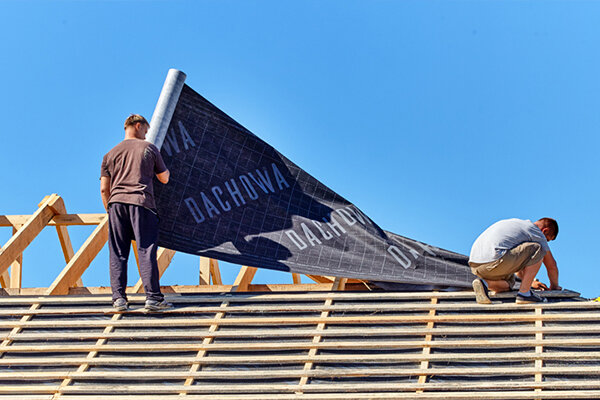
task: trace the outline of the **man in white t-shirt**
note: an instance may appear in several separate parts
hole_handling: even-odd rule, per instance
[[[491,303],[488,293],[488,289],[498,292],[511,290],[514,283],[516,274],[521,280],[521,285],[516,298],[516,303],[525,303],[544,302],[547,300],[532,292],[531,289],[549,289],[546,285],[534,279],[542,264],[546,266],[547,271],[550,282],[550,290],[562,290],[558,284],[558,271],[557,264],[548,246],[548,242],[554,240],[558,233],[558,224],[553,218],[543,218],[535,222],[513,218],[499,221],[489,227],[475,240],[470,253],[469,264],[473,272],[478,278],[473,281],[473,287],[478,303],[487,304]]]

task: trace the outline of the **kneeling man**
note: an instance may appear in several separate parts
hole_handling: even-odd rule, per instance
[[[473,281],[473,288],[475,292],[477,302],[483,304],[491,304],[487,289],[497,292],[510,291],[515,283],[515,274],[521,279],[521,286],[516,298],[516,303],[528,303],[543,302],[547,300],[532,292],[531,289],[548,289],[544,284],[534,279],[542,264],[546,267],[550,283],[550,290],[562,290],[558,284],[558,271],[557,264],[548,246],[548,242],[554,240],[558,233],[558,224],[553,218],[543,218],[535,222],[515,218],[498,221],[485,230],[475,241],[472,247],[469,260],[469,264],[473,272],[478,278]]]

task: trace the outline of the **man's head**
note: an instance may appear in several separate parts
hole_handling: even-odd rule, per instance
[[[554,240],[557,237],[559,229],[556,220],[549,218],[545,217],[540,219],[534,223],[537,227],[538,226],[548,241]]]
[[[149,124],[147,120],[143,116],[136,114],[132,114],[125,120],[124,127],[126,133],[126,137],[144,139],[149,128]]]

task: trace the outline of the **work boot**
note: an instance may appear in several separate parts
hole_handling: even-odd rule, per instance
[[[487,287],[480,277],[472,281],[472,286],[476,296],[477,303],[482,304],[491,304],[492,302],[489,296],[489,292]]]
[[[164,299],[162,300],[146,300],[145,305],[146,312],[147,311],[153,311],[160,312],[173,308],[173,304],[169,303],[165,300]]]
[[[117,311],[126,311],[128,308],[128,304],[126,299],[122,298],[117,298],[113,303],[113,308]]]
[[[523,294],[519,292],[517,294],[515,302],[518,304],[541,303],[546,303],[547,299],[540,296],[532,291],[530,291],[530,295]]]

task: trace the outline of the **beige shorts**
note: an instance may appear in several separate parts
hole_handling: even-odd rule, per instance
[[[506,280],[512,289],[514,284],[514,274],[522,270],[527,266],[535,264],[541,261],[545,255],[539,243],[533,242],[525,242],[507,251],[500,259],[486,263],[476,263],[468,262],[474,275],[489,280]]]

